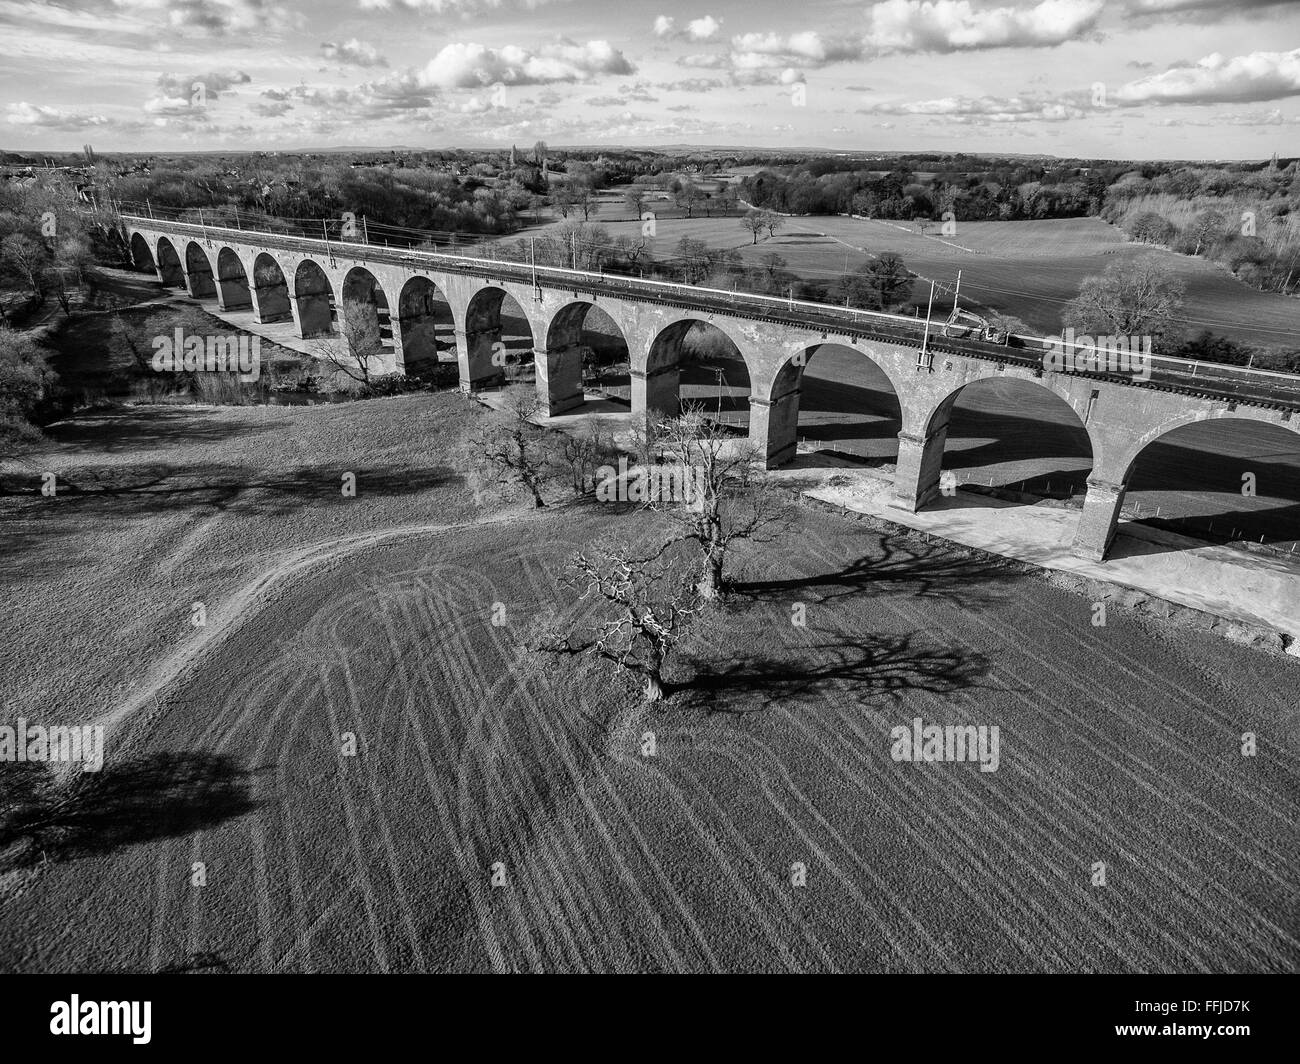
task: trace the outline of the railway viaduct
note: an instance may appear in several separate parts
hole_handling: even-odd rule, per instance
[[[501,377],[502,306],[509,295],[532,328],[537,390],[552,416],[573,410],[583,402],[580,338],[585,316],[597,305],[620,327],[630,355],[632,414],[676,413],[679,402],[679,353],[690,325],[703,321],[721,330],[735,345],[749,370],[749,435],[773,468],[790,460],[796,451],[800,388],[804,368],[822,345],[837,344],[857,350],[882,370],[900,401],[902,426],[891,502],[907,511],[921,509],[938,494],[949,416],[963,387],[988,377],[1018,378],[1051,391],[1074,411],[1091,442],[1093,466],[1073,548],[1078,555],[1102,561],[1113,539],[1131,469],[1144,447],[1182,425],[1214,418],[1248,418],[1300,432],[1300,391],[1241,390],[1178,378],[1142,380],[1103,373],[1044,370],[1040,349],[1015,355],[1003,346],[923,335],[917,323],[890,316],[571,271],[421,252],[129,217],[123,219],[135,263],[196,298],[215,298],[222,310],[250,309],[258,322],[289,321],[303,338],[331,334],[338,315],[350,315],[345,333],[379,338],[386,371],[402,371],[407,361],[436,354],[434,305],[450,306],[461,388],[470,392],[494,385]]]

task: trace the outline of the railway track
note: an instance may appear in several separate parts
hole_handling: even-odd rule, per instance
[[[929,369],[937,356],[969,358],[1044,371],[1044,355],[1059,339],[1010,335],[1006,344],[945,336],[916,318],[790,299],[618,275],[344,241],[335,241],[264,231],[211,226],[123,215],[123,221],[132,227],[171,232],[210,241],[212,237],[333,260],[342,257],[429,273],[436,271],[569,291],[576,295],[603,296],[822,331],[848,337],[912,347],[918,350],[918,369]],[[1254,369],[1150,355],[1150,379],[1144,380],[1130,374],[1080,368],[1061,372],[1122,385],[1162,390],[1291,412],[1300,411],[1300,376]],[[1078,352],[1091,350],[1075,345]]]

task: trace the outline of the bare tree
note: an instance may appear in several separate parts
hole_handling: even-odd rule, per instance
[[[12,233],[0,241],[0,266],[22,278],[31,289],[38,301],[43,301],[44,295],[41,279],[50,257],[43,244],[22,233]]]
[[[508,497],[521,493],[530,498],[537,509],[547,504],[542,490],[555,475],[557,462],[556,444],[547,431],[536,424],[534,419],[545,411],[534,387],[521,385],[505,389],[503,408],[488,412],[469,427],[454,455],[455,463],[464,473],[476,492],[491,488]]]
[[[572,611],[576,616],[566,623],[551,616],[543,619],[531,646],[538,651],[576,656],[591,655],[610,662],[619,670],[641,678],[645,701],[657,702],[672,690],[662,674],[681,637],[689,616],[699,609],[692,583],[695,574],[677,558],[671,541],[647,557],[628,544],[611,540],[596,545],[592,550],[575,554],[568,564],[565,583],[578,589],[588,609]]]
[[[1217,210],[1210,209],[1202,211],[1194,217],[1188,228],[1188,233],[1194,240],[1193,255],[1199,255],[1204,245],[1212,238],[1222,233],[1226,225],[1226,219],[1223,213]]]
[[[763,212],[752,210],[746,213],[740,220],[741,226],[752,234],[752,241],[755,246],[766,225],[766,221]]]
[[[635,237],[624,235],[615,239],[614,248],[627,262],[632,267],[636,267],[642,254],[646,251],[647,243],[645,237]]]
[[[674,204],[679,208],[684,209],[688,218],[693,217],[693,211],[703,198],[703,193],[692,181],[676,181],[670,184],[670,191],[673,197]]]
[[[730,550],[739,541],[771,542],[786,532],[793,518],[793,508],[780,488],[765,475],[761,450],[752,442],[732,436],[725,427],[707,418],[699,406],[688,406],[677,418],[656,418],[648,434],[660,468],[660,482],[684,486],[685,490],[651,493],[644,505],[670,516],[680,527],[683,538],[696,541],[702,554],[702,571],[697,591],[704,600],[722,596],[726,587],[726,562]]]
[[[69,290],[64,270],[56,269],[49,272],[54,275],[54,291],[59,305],[66,317],[71,317],[71,302],[72,294]]]
[[[764,212],[764,226],[767,230],[770,237],[774,237],[777,230],[784,225],[784,219],[779,215],[773,212]]]
[[[595,489],[597,469],[615,459],[618,453],[611,433],[601,428],[600,423],[590,418],[579,430],[559,434],[555,440],[557,463],[562,465],[568,471],[570,484],[575,495],[590,495]]]
[[[632,186],[624,195],[624,204],[631,211],[635,218],[639,221],[647,198],[643,187]]]
[[[562,185],[551,194],[551,204],[561,217],[566,218],[575,210],[576,204],[574,190],[568,185]]]
[[[581,211],[584,222],[589,220],[591,215],[599,212],[601,204],[594,190],[586,183],[575,182],[570,188],[569,197],[573,207]]]
[[[81,234],[75,234],[60,241],[56,248],[54,258],[56,266],[60,269],[75,272],[78,285],[84,283],[87,269],[94,264],[94,254],[89,239]]]
[[[44,352],[31,335],[3,326],[0,330],[0,463],[42,437],[33,419],[40,404],[58,378],[49,368]]]
[[[1063,309],[1063,324],[1087,332],[1131,336],[1151,336],[1154,343],[1169,330],[1182,306],[1186,283],[1172,275],[1157,255],[1109,265],[1102,274],[1085,278],[1081,284],[1079,295]]]
[[[361,301],[345,301],[339,315],[339,331],[314,339],[310,346],[314,357],[331,365],[351,380],[367,388],[382,367],[383,355],[381,339],[372,317],[374,312],[371,304]]]

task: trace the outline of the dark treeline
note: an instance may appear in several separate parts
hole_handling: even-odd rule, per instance
[[[42,159],[5,154],[4,165],[17,171],[49,161],[66,164],[68,176],[98,202],[145,206],[171,217],[202,210],[215,219],[245,218],[274,228],[318,220],[334,220],[347,211],[388,226],[396,239],[403,228],[445,235],[499,235],[512,233],[550,207],[564,214],[591,211],[591,197],[602,189],[636,182],[666,185],[678,173],[710,175],[750,160],[732,155],[710,158],[648,151],[581,152],[549,149],[544,142],[502,151],[400,151],[341,153],[103,156]]]
[[[1006,160],[995,161],[964,156],[915,157],[881,160],[888,169],[862,167],[862,162],[819,158],[785,171],[765,170],[743,181],[744,196],[754,206],[794,214],[855,214],[893,220],[942,219],[945,214],[958,221],[1010,220],[1083,216],[1100,211],[1108,185],[1130,167],[1126,165],[1052,164]]]

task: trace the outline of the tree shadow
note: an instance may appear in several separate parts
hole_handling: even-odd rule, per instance
[[[917,633],[850,635],[832,631],[815,642],[791,647],[783,654],[750,653],[721,664],[711,659],[684,659],[696,672],[691,680],[674,686],[687,707],[739,715],[763,711],[772,705],[815,696],[836,685],[846,684],[855,698],[882,695],[894,699],[911,690],[947,694],[977,686],[989,670],[989,660],[981,654],[921,643]]]
[[[79,772],[59,781],[45,764],[25,762],[5,764],[5,820],[0,826],[0,845],[17,849],[9,858],[20,864],[42,860],[72,860],[158,839],[186,836],[248,813],[258,807],[250,795],[252,773],[222,754],[162,752],[108,767],[94,773]],[[13,773],[20,764],[24,772]]]
[[[735,580],[728,585],[728,592],[738,598],[758,599],[781,594],[798,593],[804,601],[822,604],[872,591],[904,594],[919,598],[942,598],[964,609],[990,600],[1004,583],[1017,576],[1009,564],[1001,559],[963,553],[960,546],[949,544],[933,547],[916,542],[920,532],[897,533],[883,532],[879,534],[880,552],[866,555],[833,572],[763,580]]]
[[[182,960],[173,961],[158,968],[156,974],[184,974],[196,972],[229,972],[231,967],[222,954],[216,951],[195,951]]]
[[[243,970],[240,963],[247,958],[252,951],[245,951],[242,955],[228,958],[226,949],[193,950],[183,957],[163,964],[156,969],[142,966],[126,966],[108,969],[98,974],[115,975],[136,975],[151,974],[160,975],[206,973],[226,973]]]
[[[310,504],[351,500],[342,494],[344,467],[305,466],[274,473],[239,465],[208,465],[197,471],[193,466],[157,463],[57,473],[56,496],[45,506],[34,508],[29,515],[46,527],[63,522],[80,523],[88,517],[127,517],[205,507],[246,516],[261,514],[280,515]],[[459,475],[447,467],[410,468],[405,466],[371,467],[351,465],[345,470],[355,476],[356,496],[398,496],[430,490],[460,481]],[[20,491],[10,491],[8,495],[40,497],[40,480],[31,480]]]
[[[78,452],[122,453],[167,443],[195,444],[224,441],[241,436],[260,435],[285,429],[287,423],[284,418],[269,419],[261,423],[239,422],[222,415],[223,410],[240,408],[205,409],[194,405],[179,404],[174,407],[155,405],[150,407],[82,414],[47,428],[46,433],[51,439]]]

